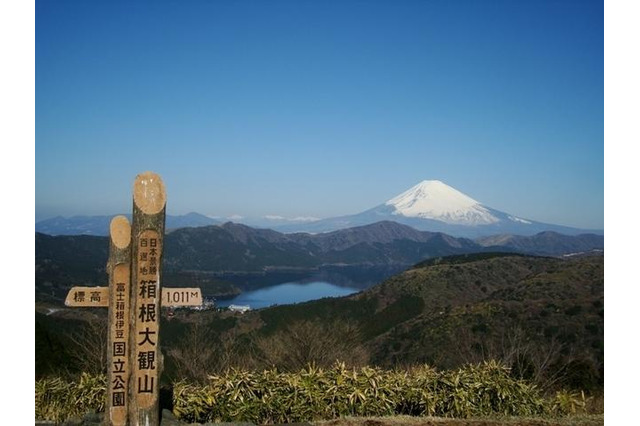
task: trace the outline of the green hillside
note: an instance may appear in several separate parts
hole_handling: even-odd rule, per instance
[[[563,384],[578,388],[600,388],[603,382],[604,340],[604,257],[596,256],[566,260],[506,254],[482,254],[471,256],[458,256],[425,262],[366,291],[347,298],[323,300],[262,310],[258,314],[262,323],[259,333],[272,334],[303,321],[310,321],[319,324],[349,324],[357,329],[357,338],[372,364],[388,367],[425,363],[442,368],[449,368],[486,359],[500,359],[513,367],[516,374],[548,386]]]
[[[240,367],[252,370],[274,367],[287,371],[303,368],[309,363],[330,367],[337,359],[354,366],[372,365],[387,368],[426,364],[439,369],[456,368],[467,363],[495,359],[509,366],[514,377],[533,381],[544,389],[568,388],[591,391],[602,391],[604,372],[604,257],[596,256],[563,259],[492,253],[439,258],[422,263],[367,290],[348,297],[323,299],[299,304],[277,306],[241,314],[229,312],[177,310],[174,318],[163,318],[163,349],[165,353],[167,381],[184,376],[197,380],[230,367]],[[37,377],[63,368],[73,372],[74,363],[55,366],[56,358],[50,356],[65,338],[57,334],[64,319],[37,314],[38,332],[36,338],[42,364],[35,365]]]

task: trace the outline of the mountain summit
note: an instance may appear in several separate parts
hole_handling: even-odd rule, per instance
[[[602,230],[587,230],[539,222],[514,216],[487,206],[439,180],[425,180],[378,206],[357,214],[325,219],[311,223],[273,228],[285,232],[310,232],[315,233],[332,231],[357,226],[361,226],[381,221],[394,221],[423,231],[442,232],[457,237],[476,238],[492,235],[505,234],[530,236],[542,232],[551,231],[567,235],[590,233],[602,234]]]
[[[425,180],[399,195],[386,202],[385,206],[392,206],[395,210],[391,214],[417,218],[438,220],[450,224],[471,225],[485,225],[495,223],[500,220],[478,202],[470,197],[438,180]]]

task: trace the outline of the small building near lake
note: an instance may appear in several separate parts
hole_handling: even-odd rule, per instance
[[[228,309],[233,312],[245,313],[251,309],[250,306],[246,305],[235,305],[233,304],[228,306]]]

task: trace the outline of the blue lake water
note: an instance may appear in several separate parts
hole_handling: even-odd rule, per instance
[[[262,308],[274,305],[281,305],[297,303],[328,297],[340,297],[352,294],[361,290],[354,287],[339,286],[326,281],[312,281],[310,282],[288,282],[250,291],[247,291],[231,299],[221,300],[217,301],[216,305],[220,307],[226,307],[232,304],[239,305],[248,305],[252,309]]]

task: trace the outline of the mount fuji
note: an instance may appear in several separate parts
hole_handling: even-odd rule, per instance
[[[519,217],[488,207],[450,186],[438,180],[425,180],[382,204],[358,214],[325,219],[303,224],[282,226],[273,228],[283,232],[302,232],[321,233],[388,220],[407,225],[419,230],[445,233],[458,237],[476,238],[499,234],[511,234],[528,236],[547,231],[551,231],[569,235],[577,235],[587,233],[603,234],[603,230],[588,230],[544,223]]]

